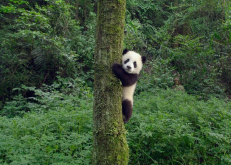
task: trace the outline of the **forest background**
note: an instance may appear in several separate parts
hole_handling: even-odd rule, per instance
[[[124,39],[124,47],[138,52],[148,57],[148,61],[140,76],[136,92],[133,118],[126,126],[130,151],[130,164],[231,164],[231,114],[230,110],[231,76],[231,2],[227,0],[127,0]],[[2,0],[0,7],[0,145],[0,164],[50,164],[54,163],[65,164],[90,164],[92,143],[92,123],[93,79],[94,70],[93,59],[95,40],[97,1],[93,0]],[[172,91],[173,78],[180,73],[180,81],[185,89],[185,93]]]

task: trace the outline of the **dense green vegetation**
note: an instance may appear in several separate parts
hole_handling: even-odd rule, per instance
[[[141,74],[134,99],[134,114],[130,122],[126,125],[127,135],[130,151],[130,164],[222,164],[231,164],[231,107],[229,98],[231,94],[231,2],[227,0],[205,0],[201,1],[191,0],[127,0],[124,47],[135,50],[149,58]],[[0,164],[91,164],[92,134],[93,74],[93,57],[95,45],[96,12],[97,8],[96,1],[84,0],[2,0],[0,6]],[[170,90],[173,84],[173,78],[180,73],[180,81],[185,89],[185,93]]]
[[[231,119],[231,103],[212,98],[207,101],[199,101],[195,96],[191,96],[185,93],[173,91],[173,90],[154,89],[143,93],[135,97],[135,104],[133,117],[130,122],[126,125],[127,133],[127,138],[130,149],[130,160],[129,164],[186,164],[209,164],[213,165],[224,164],[230,164],[231,160],[231,142]],[[19,117],[10,118],[0,117],[0,164],[7,164],[90,164],[91,160],[92,140],[92,96],[90,92],[86,93],[82,93],[82,97],[72,95],[59,100],[59,93],[51,92],[52,97],[41,100],[47,103],[44,107],[34,103],[33,107],[40,111],[27,113],[23,118]]]
[[[124,47],[135,50],[149,57],[150,64],[146,72],[149,76],[149,83],[154,84],[151,86],[170,87],[172,84],[172,79],[175,75],[172,73],[179,73],[181,81],[188,93],[198,95],[203,99],[208,99],[210,95],[222,98],[231,93],[230,85],[231,81],[230,76],[231,27],[230,8],[230,2],[226,0],[222,1],[216,0],[195,1],[191,0],[182,1],[178,0],[172,1],[163,1],[153,0],[141,1],[127,0],[126,22],[125,29]],[[23,85],[39,88],[44,84],[50,85],[57,80],[57,76],[64,78],[78,78],[83,80],[86,85],[92,87],[93,81],[93,58],[95,42],[96,10],[96,2],[88,0],[41,0],[37,1],[27,0],[9,0],[3,2],[0,7],[0,69],[1,74],[0,89],[0,110],[7,100],[12,100],[16,93],[12,90]],[[155,68],[156,62],[161,62],[160,68]],[[32,94],[24,93],[25,98]]]
[[[128,140],[131,151],[131,157],[130,155],[131,164],[183,164],[187,165],[192,164],[209,164],[214,165],[231,163],[230,146],[231,134],[230,136],[231,128],[231,110],[230,112],[231,104],[214,98],[212,98],[206,102],[200,101],[195,97],[181,92],[176,92],[172,90],[163,90],[157,89],[145,92],[136,97],[135,112],[133,119],[127,126],[128,134]]]
[[[49,93],[43,93],[43,97],[40,101],[44,103],[44,105],[27,103],[27,104],[23,106],[33,108],[37,112],[31,112],[24,115],[23,118],[19,117],[15,117],[10,119],[6,117],[0,117],[0,164],[13,164],[17,165],[22,164],[76,164],[88,164],[91,162],[92,134],[92,95],[88,92],[79,93],[78,95],[63,96],[55,92]],[[60,101],[60,97],[64,98]],[[39,93],[40,91],[35,91]]]

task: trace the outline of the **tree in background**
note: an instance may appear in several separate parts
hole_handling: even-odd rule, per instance
[[[98,0],[97,26],[96,39],[96,43],[94,65],[94,98],[93,131],[93,144],[92,163],[93,165],[100,164],[128,164],[128,153],[129,155],[128,147],[126,139],[126,133],[123,122],[122,118],[121,101],[122,93],[122,89],[118,79],[116,79],[112,72],[112,65],[115,61],[119,62],[121,60],[123,44],[124,22],[125,18],[125,0],[114,0],[110,1],[104,0]]]
[[[126,19],[125,26],[124,47],[138,51],[150,58],[142,78],[137,88],[136,93],[152,88],[167,88],[172,86],[174,76],[172,75],[173,71],[181,74],[181,82],[184,86],[187,93],[197,95],[199,95],[203,100],[212,96],[223,98],[227,95],[231,95],[230,56],[231,45],[230,36],[231,32],[230,9],[231,4],[229,0],[206,0],[202,1],[190,0],[174,0],[170,1],[166,0],[148,0],[142,1],[126,0]],[[51,85],[54,83],[63,84],[59,82],[59,78],[72,79],[75,83],[77,78],[84,86],[93,87],[93,56],[95,45],[96,11],[96,0],[40,0],[36,1],[30,0],[3,0],[0,7],[0,112],[4,107],[5,103],[13,100],[18,93],[16,88],[20,88],[24,85],[30,87],[42,88],[44,84]],[[22,97],[27,98],[32,96],[27,90],[23,90]]]
[[[7,1],[3,1],[0,7],[0,92],[0,112],[7,101],[12,101],[18,93],[14,88],[19,88],[23,85],[31,87],[41,88],[45,84],[50,85],[62,78],[80,79],[89,86],[92,86],[93,72],[93,60],[92,55],[94,51],[94,46],[95,20],[96,16],[93,12],[93,3],[84,8],[86,6],[83,0],[79,1],[71,1],[68,3],[63,0],[53,0],[49,1],[41,0],[37,1],[27,0],[11,0]],[[23,97],[31,97],[31,94],[28,95],[28,90],[24,90]],[[76,2],[80,3],[76,7]],[[76,11],[77,7],[78,7],[79,11]],[[86,12],[84,15],[82,11]]]

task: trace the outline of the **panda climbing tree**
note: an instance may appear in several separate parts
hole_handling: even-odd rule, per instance
[[[100,165],[109,164],[128,164],[128,156],[129,152],[126,137],[126,132],[123,119],[121,102],[122,98],[122,92],[123,90],[119,79],[115,75],[112,70],[112,67],[115,62],[122,62],[123,44],[123,40],[125,17],[125,8],[126,0],[97,0],[98,9],[97,12],[97,17],[96,44],[94,58],[94,90],[93,125],[93,139],[92,162],[93,165],[100,164]]]
[[[146,62],[146,56],[142,56],[139,54],[133,51],[129,51],[128,49],[124,49],[123,54],[122,60],[122,64],[115,63],[112,68],[117,78],[120,79],[121,82],[123,87],[122,104],[122,108],[123,118],[124,123],[127,123],[130,119],[132,115],[133,107],[133,97],[136,86],[138,75],[140,72],[144,63]]]

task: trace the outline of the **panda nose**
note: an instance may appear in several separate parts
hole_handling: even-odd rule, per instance
[[[131,67],[129,66],[126,67],[129,69],[131,69]]]

